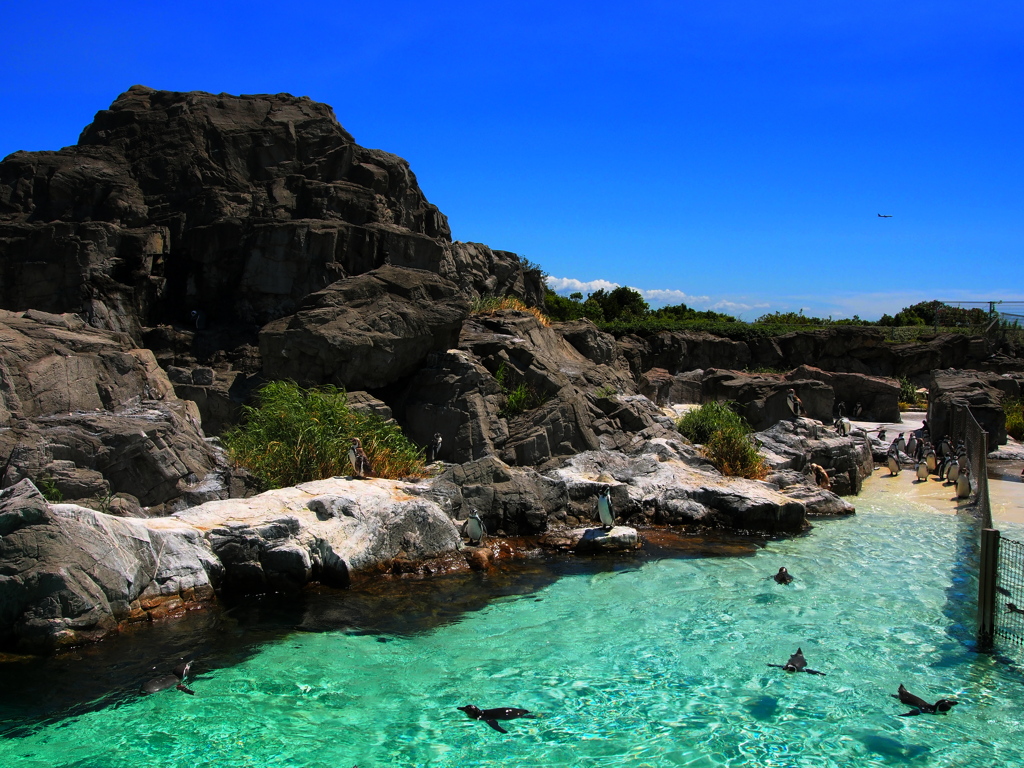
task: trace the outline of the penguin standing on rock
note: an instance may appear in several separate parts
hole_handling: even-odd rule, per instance
[[[900,432],[896,440],[896,446],[900,453],[906,453],[907,447],[907,443],[903,432]]]
[[[799,417],[803,412],[802,402],[796,394],[794,388],[787,389],[786,398],[787,407],[795,417]]]
[[[475,508],[465,524],[465,532],[471,544],[475,546],[480,544],[486,532],[486,527]]]
[[[428,464],[431,464],[437,461],[438,456],[443,440],[441,433],[437,432],[434,435],[428,448]]]
[[[610,530],[615,525],[614,516],[609,494],[609,489],[605,488],[599,494],[597,499],[596,510],[599,519],[604,530]]]
[[[353,469],[355,476],[361,479],[373,475],[373,469],[370,461],[363,449],[359,438],[353,436],[350,449],[349,448],[348,457]]]

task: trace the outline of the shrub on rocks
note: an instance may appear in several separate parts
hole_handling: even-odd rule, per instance
[[[705,455],[719,471],[726,475],[762,480],[768,473],[768,465],[749,437],[751,430],[748,424],[725,403],[709,402],[685,415],[676,423],[680,433],[693,442],[703,445]]]
[[[346,392],[332,386],[305,389],[290,381],[275,381],[267,384],[257,392],[257,406],[244,408],[242,423],[224,435],[224,442],[233,461],[249,469],[265,489],[279,488],[353,472],[348,459],[348,451],[353,437],[359,438],[377,477],[397,478],[424,475],[424,458],[422,450],[409,441],[397,426],[372,413],[350,410]]]

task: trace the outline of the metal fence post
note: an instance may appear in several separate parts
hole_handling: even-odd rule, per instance
[[[998,572],[998,556],[1000,533],[998,529],[986,528],[982,530],[981,543],[979,577],[978,620],[978,646],[981,651],[992,650],[995,627],[995,611],[996,587]]]

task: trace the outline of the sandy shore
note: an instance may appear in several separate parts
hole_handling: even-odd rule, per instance
[[[1011,439],[1010,444],[999,448],[998,453],[1008,458],[998,460],[990,459],[988,463],[990,497],[994,524],[997,528],[1001,522],[1024,524],[1024,481],[1020,475],[1024,464],[1024,446]],[[898,494],[910,501],[924,505],[942,513],[953,514],[964,502],[956,498],[955,488],[931,477],[925,481],[918,481],[912,467],[908,467],[892,478],[887,468],[876,468],[873,476],[866,481],[861,495],[869,499],[875,494]],[[872,432],[884,427],[887,432],[887,439],[892,440],[901,432],[908,433],[920,428],[926,415],[922,412],[903,413],[903,423],[855,422],[856,426]]]

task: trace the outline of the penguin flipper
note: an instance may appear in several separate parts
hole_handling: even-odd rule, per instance
[[[176,686],[177,690],[181,691],[189,695],[195,695],[195,692],[189,688],[182,682]]]
[[[815,675],[826,676],[826,673],[819,671],[811,669],[806,668],[802,671],[808,672],[807,673]]]
[[[916,716],[921,714],[921,710],[915,708],[909,712],[898,715],[902,717]]]
[[[500,733],[507,734],[507,731],[499,725],[495,719],[486,719],[485,722],[492,728]]]
[[[785,669],[785,665],[773,664],[770,663],[766,666],[777,668]]]

